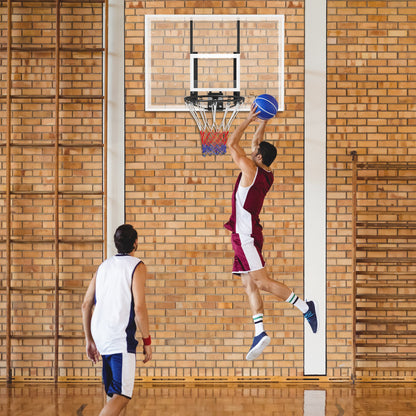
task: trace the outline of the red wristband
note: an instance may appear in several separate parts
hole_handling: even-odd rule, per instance
[[[148,338],[142,338],[143,342],[145,346],[150,345],[151,345],[151,337],[150,334]]]

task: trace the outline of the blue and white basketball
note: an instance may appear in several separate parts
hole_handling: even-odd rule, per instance
[[[258,118],[265,120],[273,118],[277,114],[278,108],[278,103],[276,99],[272,96],[268,94],[263,94],[256,97],[254,101],[254,105],[257,105],[257,111],[260,111]]]

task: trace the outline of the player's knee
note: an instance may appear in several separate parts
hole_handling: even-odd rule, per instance
[[[269,291],[270,289],[270,284],[269,286],[270,281],[268,278],[261,276],[257,276],[253,279],[254,281],[255,286],[256,284],[257,289],[265,291]]]
[[[106,409],[107,408],[109,412],[108,414],[114,414],[110,412],[113,412],[118,415],[119,415],[122,410],[125,409],[130,400],[126,397],[116,394],[114,394],[112,398],[107,403]],[[104,413],[104,415],[106,414],[108,413]]]
[[[247,274],[248,275],[242,275],[241,278],[243,286],[247,293],[250,293],[256,290],[257,290],[257,286],[252,278]]]

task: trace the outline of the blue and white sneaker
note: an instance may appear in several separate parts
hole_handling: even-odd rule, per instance
[[[251,347],[247,355],[246,356],[246,360],[253,360],[257,358],[263,351],[266,346],[269,345],[270,341],[271,341],[270,337],[265,333],[267,332],[263,332],[257,336],[254,337],[252,346]]]
[[[307,305],[309,306],[309,310],[305,313],[304,314],[305,319],[307,320],[310,325],[313,332],[314,334],[315,332],[316,334],[318,325],[316,312],[315,307],[315,305],[313,301],[306,301]]]

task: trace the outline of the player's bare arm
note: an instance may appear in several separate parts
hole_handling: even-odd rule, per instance
[[[252,140],[252,152],[256,151],[259,145],[264,139],[264,135],[267,123],[270,120],[258,120],[260,121]]]
[[[258,112],[256,111],[258,107],[252,106],[250,111],[246,119],[235,129],[233,133],[228,140],[227,147],[235,164],[240,168],[243,174],[242,182],[242,186],[249,186],[254,179],[256,172],[257,167],[253,160],[245,153],[244,149],[240,146],[240,141],[244,133],[247,128],[253,121],[257,119]]]
[[[145,264],[142,261],[136,268],[133,276],[132,289],[133,296],[134,300],[135,318],[138,328],[141,332],[142,338],[147,339],[150,335],[149,329],[148,314],[147,308],[145,300],[145,286],[147,271]],[[144,363],[148,362],[152,357],[152,349],[151,345],[144,345]]]
[[[94,342],[91,331],[91,322],[94,303],[95,287],[96,277],[96,273],[90,283],[84,298],[82,306],[82,317],[83,325],[86,341],[86,350],[88,358],[94,363],[97,363],[99,359],[99,353]]]

